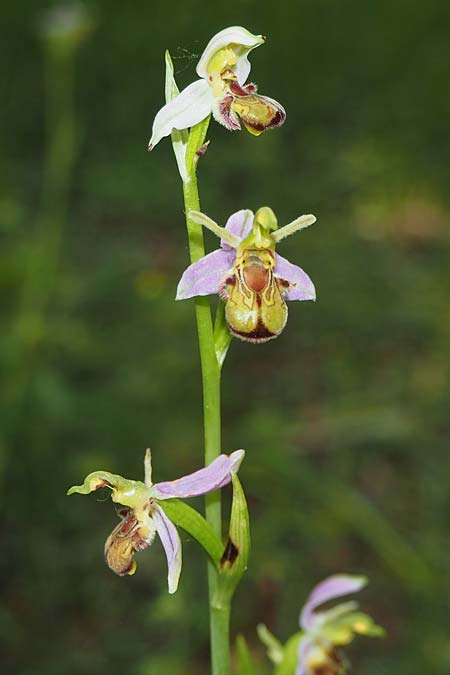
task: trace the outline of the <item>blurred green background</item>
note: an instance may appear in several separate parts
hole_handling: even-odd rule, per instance
[[[23,675],[205,675],[208,671],[207,607],[203,556],[195,543],[182,534],[185,560],[179,591],[172,597],[166,592],[166,563],[159,542],[138,557],[138,574],[126,579],[115,577],[103,564],[103,542],[117,521],[111,501],[64,496],[67,488],[97,468],[140,478],[145,447],[153,447],[155,480],[170,479],[197,468],[202,457],[201,390],[192,301],[174,303],[175,287],[188,259],[179,178],[169,142],[164,140],[150,156],[146,151],[153,118],[163,101],[163,51],[171,50],[180,87],[195,79],[195,61],[214,32],[237,23],[270,39],[252,54],[252,76],[262,92],[282,102],[288,113],[285,127],[256,138],[210,125],[210,147],[199,169],[203,210],[222,223],[236,209],[271,205],[282,224],[302,213],[316,213],[318,224],[280,245],[279,252],[305,268],[317,285],[317,303],[291,303],[289,323],[279,340],[259,346],[233,342],[223,373],[223,450],[248,449],[241,475],[251,508],[253,549],[250,567],[234,601],[233,634],[244,633],[263,674],[266,662],[254,628],[262,620],[283,640],[296,631],[300,606],[314,583],[337,570],[369,574],[371,583],[361,596],[363,607],[388,629],[385,641],[359,639],[349,650],[355,673],[362,675],[443,675],[450,673],[449,598],[449,402],[450,285],[448,163],[450,101],[448,82],[450,4],[444,0],[380,2],[309,0],[274,3],[247,1],[219,5],[190,0],[184,3],[95,1],[86,5],[92,28],[51,37],[43,37],[43,12],[52,4],[17,0],[2,9],[2,86],[0,162],[1,304],[1,567],[0,648],[2,672]],[[217,242],[207,234],[208,249]]]

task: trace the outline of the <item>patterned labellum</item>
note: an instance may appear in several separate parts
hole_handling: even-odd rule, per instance
[[[268,249],[245,249],[237,256],[233,269],[232,274],[227,277],[221,289],[221,297],[226,302],[225,315],[231,333],[242,340],[258,343],[265,342],[278,336],[285,326],[288,314],[288,309],[283,297],[287,282],[274,276],[275,257],[272,251]]]

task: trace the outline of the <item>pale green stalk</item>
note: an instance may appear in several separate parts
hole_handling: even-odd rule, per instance
[[[231,338],[225,324],[223,306],[219,306],[214,327],[213,323],[210,302],[206,296],[194,298],[202,376],[204,423],[204,452],[205,466],[213,461],[221,452],[221,433],[220,388],[221,369]],[[205,140],[210,118],[208,117],[191,129],[190,133],[186,130],[173,130],[171,137],[175,156],[182,181],[189,249],[191,263],[196,262],[205,255],[202,225],[191,217],[191,212],[200,212],[200,204],[196,172],[198,160],[206,149]],[[230,675],[231,670],[229,644],[229,632],[231,593],[227,596],[222,592],[218,570],[213,561],[208,560],[208,578],[212,675]],[[205,497],[205,515],[213,533],[222,542],[221,495],[218,489]],[[165,93],[167,102],[171,101],[179,92],[173,73],[173,65],[170,55],[166,50],[165,58],[166,66]]]
[[[205,466],[221,453],[221,432],[220,389],[221,367],[216,356],[213,324],[210,303],[208,297],[196,297],[194,301],[200,353],[203,392],[204,432],[204,448]],[[191,130],[187,147],[186,160],[188,180],[183,182],[183,190],[190,256],[191,262],[195,262],[205,255],[202,226],[189,217],[190,211],[200,211],[200,205],[196,172],[198,157],[196,153],[203,143],[209,123],[209,118]],[[219,579],[217,571],[213,563],[208,560],[208,576],[212,675],[231,675],[229,647],[230,602],[217,602]],[[221,509],[221,495],[219,490],[205,496],[206,504],[206,519],[220,540],[222,536]]]

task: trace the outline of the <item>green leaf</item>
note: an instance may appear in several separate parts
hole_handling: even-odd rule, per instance
[[[229,330],[225,317],[225,305],[220,299],[217,308],[214,329],[214,341],[216,356],[220,367],[222,367],[228,351],[229,346],[231,342],[232,336]]]
[[[223,551],[223,544],[214,532],[209,524],[200,513],[180,500],[176,499],[162,500],[158,502],[160,506],[166,514],[175,524],[183,529],[194,538],[202,546],[217,567],[220,563],[221,558]]]
[[[243,635],[238,635],[236,639],[236,661],[237,671],[236,675],[258,675],[256,670],[249,651],[247,643]]]
[[[187,129],[179,130],[174,129],[171,134],[172,145],[181,178],[186,183],[189,179],[186,163],[186,156],[189,134]],[[165,56],[166,69],[165,82],[165,93],[166,103],[170,102],[180,93],[174,77],[174,72],[173,63],[169,51],[166,49]]]
[[[247,568],[250,549],[250,530],[248,510],[244,492],[237,474],[232,474],[233,497],[228,538],[219,563],[219,573],[218,588],[215,598],[215,606],[228,606],[236,588],[243,574]]]

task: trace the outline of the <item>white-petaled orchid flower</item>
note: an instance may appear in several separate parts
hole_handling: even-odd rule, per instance
[[[147,450],[145,458],[145,482],[125,479],[121,476],[98,470],[88,475],[82,485],[70,488],[68,494],[78,493],[88,494],[103,487],[111,488],[113,501],[126,507],[118,511],[121,521],[109,536],[105,544],[105,559],[110,569],[120,576],[135,574],[137,565],[134,559],[135,552],[146,549],[153,541],[157,532],[166,554],[168,567],[168,593],[174,593],[177,589],[182,563],[182,555],[181,542],[176,528],[159,504],[162,500],[200,496],[223,487],[232,481],[232,474],[237,472],[245,453],[244,450],[238,450],[229,455],[221,454],[206,467],[173,481],[152,484],[151,451]]]
[[[351,642],[356,634],[372,636],[381,636],[385,633],[382,628],[376,625],[370,617],[358,610],[358,604],[352,601],[339,604],[333,608],[323,611],[316,611],[318,606],[335,598],[358,592],[368,583],[366,577],[340,574],[332,576],[324,580],[314,588],[300,614],[300,625],[304,633],[300,640],[298,648],[298,660],[295,675],[344,675],[346,671],[345,663],[338,649]]]
[[[312,215],[303,215],[279,230],[275,215],[269,207],[262,207],[254,214],[249,210],[241,210],[230,216],[225,227],[221,227],[201,212],[191,211],[188,217],[210,230],[222,239],[220,248],[201,258],[186,269],[178,285],[176,299],[180,300],[202,295],[219,294],[226,304],[225,315],[230,332],[238,338],[255,343],[265,342],[278,336],[286,324],[288,312],[286,301],[316,300],[314,284],[302,269],[275,253],[275,246],[283,238],[313,224],[317,219]]]
[[[282,126],[286,116],[284,108],[275,100],[258,94],[256,84],[245,84],[251,68],[248,58],[249,52],[264,43],[266,36],[254,35],[242,27],[234,26],[222,30],[211,39],[199,60],[196,71],[200,79],[192,83],[166,104],[156,115],[149,144],[149,150],[153,149],[161,139],[171,134],[173,130],[183,130],[194,126],[212,113],[215,119],[229,130],[239,130],[241,121],[250,133],[259,135],[266,130]]]

